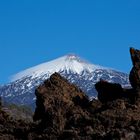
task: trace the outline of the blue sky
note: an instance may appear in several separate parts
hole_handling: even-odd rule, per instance
[[[0,73],[0,83],[6,83],[8,79],[11,75],[27,68],[58,57],[70,53],[74,53],[88,60],[93,63],[114,68],[128,73],[131,67],[131,63],[129,53],[129,47],[132,46],[140,50],[140,0],[40,0],[42,1],[36,0],[5,0],[0,2],[0,64],[1,68]]]

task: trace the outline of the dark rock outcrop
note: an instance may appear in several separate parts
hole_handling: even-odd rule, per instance
[[[140,51],[136,49],[132,48],[130,48],[130,52],[133,65],[133,67],[131,71],[129,76],[130,82],[132,86],[135,90],[140,90]]]
[[[34,120],[37,121],[37,120],[41,120],[42,128],[48,127],[46,128],[51,128],[51,130],[55,130],[55,133],[62,133],[63,130],[68,127],[68,125],[71,121],[71,126],[73,122],[73,124],[77,124],[76,120],[78,121],[79,118],[83,116],[83,117],[87,115],[86,111],[84,111],[87,107],[89,103],[88,97],[77,87],[75,85],[71,84],[57,73],[54,73],[50,78],[50,79],[45,81],[44,84],[37,88],[36,93],[37,100],[36,103],[37,106],[36,109],[34,116]]]
[[[24,140],[28,139],[28,136],[34,126],[33,123],[30,122],[25,120],[19,120],[15,118],[12,118],[10,114],[5,111],[1,105],[2,105],[1,103],[0,108],[0,140]]]
[[[107,81],[102,80],[100,81],[99,82],[95,84],[95,87],[98,92],[98,97],[99,101],[101,101],[103,103],[107,103],[107,102],[119,99],[125,99],[129,100],[130,103],[135,103],[135,101],[136,101],[138,97],[138,93],[133,89],[123,89],[121,85],[120,84],[112,83],[107,82]]]
[[[140,51],[133,48],[130,48],[130,52],[133,65],[133,67],[130,73],[129,77],[132,88],[130,89],[126,89],[122,88],[120,84],[112,83],[106,82],[108,81],[100,80],[97,84],[96,82],[95,87],[98,92],[98,99],[103,103],[107,103],[109,101],[120,99],[124,98],[129,99],[130,102],[133,103],[134,103],[139,100],[140,94]]]
[[[120,84],[109,83],[109,82],[102,80],[99,81],[99,82],[95,84],[95,87],[98,92],[98,99],[103,103],[117,99],[122,97],[124,91],[123,90],[123,89]]]
[[[133,90],[124,90],[120,85],[107,83],[104,81],[100,82],[105,86],[101,89],[101,93],[109,93],[110,95],[107,94],[108,97],[100,98],[103,102],[105,100],[107,104],[103,104],[97,100],[89,101],[85,95],[80,89],[75,86],[71,84],[65,79],[56,73],[51,76],[51,78],[43,83],[36,91],[37,101],[36,100],[37,105],[36,112],[35,110],[34,120],[40,120],[39,124],[39,128],[43,128],[40,133],[41,137],[49,138],[52,137],[55,139],[65,140],[70,139],[82,140],[83,139],[100,139],[98,140],[107,139],[123,139],[134,140],[140,138],[140,125],[139,127],[140,116],[138,113],[140,109],[138,104],[131,104],[128,97],[130,91],[130,96]],[[100,84],[95,85],[100,89]],[[110,96],[115,92],[115,97]],[[128,93],[125,98],[124,92]],[[124,99],[120,97],[123,95]],[[106,96],[106,94],[103,95]]]

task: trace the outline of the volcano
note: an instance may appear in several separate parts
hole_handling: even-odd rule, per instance
[[[54,60],[47,62],[41,64],[30,68],[20,72],[14,75],[9,83],[0,87],[0,95],[6,102],[10,103],[14,103],[22,105],[28,105],[32,107],[34,107],[35,101],[35,97],[34,93],[36,88],[45,80],[49,78],[53,73],[57,72],[67,79],[72,83],[75,84],[83,90],[89,97],[90,98],[96,98],[97,96],[97,92],[95,89],[94,85],[101,79],[108,81],[109,82],[122,84],[120,85],[125,86],[129,86],[129,79],[127,74],[113,69],[94,64],[91,63],[85,60],[74,54],[69,54],[64,56],[63,56]]]

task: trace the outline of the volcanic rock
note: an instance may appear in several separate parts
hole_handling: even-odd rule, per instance
[[[133,67],[131,71],[129,76],[130,82],[133,88],[137,90],[140,90],[140,51],[136,49],[132,48],[130,48],[131,60],[132,58]]]
[[[122,88],[120,84],[112,83],[106,82],[108,81],[100,80],[97,84],[96,82],[95,87],[98,92],[98,99],[103,103],[108,103],[106,102],[110,101],[123,98],[129,99],[130,102],[133,103],[137,101],[139,101],[140,93],[140,51],[136,49],[132,48],[130,48],[130,52],[133,65],[133,67],[130,73],[129,77],[132,88],[130,89],[126,89]]]
[[[103,103],[114,100],[115,99],[121,98],[123,93],[123,89],[120,84],[110,83],[106,81],[102,80],[100,81],[99,82],[95,84],[95,87],[98,92],[98,99]]]
[[[106,101],[106,104],[103,104],[97,100],[89,101],[87,97],[79,88],[72,84],[71,84],[57,73],[55,73],[39,87],[37,88],[36,93],[37,98],[36,102],[37,106],[34,116],[34,121],[39,121],[40,135],[42,137],[48,138],[52,137],[55,139],[61,140],[74,139],[78,140],[87,139],[89,140],[96,139],[100,140],[105,139],[120,139],[137,140],[140,136],[140,125],[139,127],[140,116],[138,113],[140,110],[136,104],[132,104],[127,98],[129,94],[133,96],[133,90],[124,90],[120,85],[107,83],[105,81],[101,81],[101,88],[100,83],[97,83],[97,88],[101,89],[103,83],[104,87],[100,90],[106,97],[99,97],[102,102]],[[113,93],[115,93],[115,97],[111,97]],[[127,93],[126,97],[122,94]],[[109,92],[110,96],[105,94]],[[116,94],[119,93],[119,96]],[[123,95],[124,99],[121,96]]]
[[[107,82],[107,81],[102,80],[100,81],[99,82],[95,84],[95,87],[98,92],[98,97],[99,101],[103,103],[107,103],[107,102],[119,99],[123,99],[121,98],[129,100],[130,103],[135,103],[135,101],[136,101],[138,97],[138,93],[133,89],[126,89],[122,88],[122,86],[120,84],[112,83]]]
[[[2,105],[1,103],[0,108],[0,140],[23,140],[28,139],[28,136],[29,132],[33,125],[29,125],[31,124],[31,122],[24,120],[19,120],[15,118],[12,118],[11,115],[6,112],[5,111],[1,105]]]
[[[44,82],[44,84],[38,87],[35,93],[37,98],[36,105],[37,106],[36,109],[34,116],[34,120],[37,121],[37,120],[41,120],[44,127],[49,127],[54,130],[59,131],[58,133],[62,132],[67,125],[69,119],[76,119],[71,123],[77,123],[76,120],[78,121],[79,118],[83,115],[83,116],[86,115],[86,112],[82,111],[88,106],[89,99],[88,101],[88,98],[79,88],[74,85],[69,83],[67,80],[62,77],[57,73],[54,73],[50,78]],[[68,118],[65,117],[67,116]]]

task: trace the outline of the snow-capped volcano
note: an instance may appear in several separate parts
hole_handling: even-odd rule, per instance
[[[95,91],[94,84],[97,82],[101,79],[108,80],[106,81],[112,82],[119,83],[123,86],[128,86],[129,82],[128,75],[124,73],[116,71],[112,69],[92,64],[86,61],[75,55],[71,54],[64,56],[56,59],[36,66],[23,71],[18,73],[12,77],[11,82],[8,84],[0,87],[0,96],[2,96],[7,102],[11,102],[19,104],[31,105],[32,106],[35,102],[35,97],[34,92],[36,87],[41,84],[44,80],[49,78],[54,72],[58,72],[59,73],[66,78],[72,83],[76,84],[78,86],[90,97],[96,98],[97,94],[96,89]]]
[[[100,65],[95,65],[91,64],[88,62],[73,54],[69,54],[69,55],[64,56],[57,59],[53,60],[49,62],[43,63],[34,67],[28,69],[21,72],[17,74],[12,77],[11,81],[15,81],[24,77],[29,76],[33,76],[34,78],[45,74],[47,73],[52,74],[55,72],[59,72],[64,70],[67,71],[73,71],[71,72],[79,74],[84,71],[91,72],[95,71],[97,69],[107,69],[107,68],[99,66]]]

